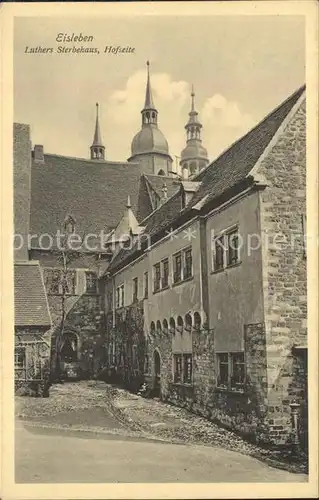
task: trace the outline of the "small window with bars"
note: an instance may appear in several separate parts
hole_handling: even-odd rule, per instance
[[[183,382],[188,384],[192,383],[192,369],[193,371],[192,362],[192,354],[183,354]]]
[[[182,355],[180,354],[174,354],[174,359],[173,357],[174,364],[173,362],[174,370],[174,382],[177,383],[182,381]]]

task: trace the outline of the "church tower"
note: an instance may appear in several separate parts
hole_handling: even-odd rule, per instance
[[[187,136],[186,146],[181,153],[181,159],[180,164],[184,178],[192,177],[199,173],[202,169],[206,167],[209,162],[207,151],[202,145],[201,134],[202,125],[199,120],[197,111],[195,109],[195,94],[192,86],[191,99],[191,110],[189,113],[189,119],[185,127]]]
[[[158,112],[154,104],[150,80],[149,61],[147,61],[147,78],[145,99],[145,103],[141,112],[142,116],[142,126],[140,131],[134,136],[131,146],[131,155],[128,162],[138,162],[141,166],[141,172],[147,174],[164,175],[169,176],[172,169],[172,159],[170,155],[167,141],[158,127]]]
[[[96,121],[93,142],[90,148],[90,154],[91,160],[105,160],[105,148],[103,144],[102,143],[100,130],[99,119],[99,105],[100,104],[96,103]]]

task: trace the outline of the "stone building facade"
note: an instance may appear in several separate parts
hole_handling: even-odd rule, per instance
[[[301,404],[302,421],[301,432],[306,437],[307,419],[307,395],[306,378],[300,375],[306,371],[306,305],[305,212],[306,205],[305,190],[306,156],[305,88],[301,88],[205,169],[189,181],[181,181],[179,190],[142,222],[140,238],[135,238],[130,248],[123,248],[113,257],[104,279],[107,299],[105,305],[107,314],[113,311],[112,336],[110,340],[116,352],[118,310],[130,308],[136,299],[143,304],[143,348],[145,352],[144,378],[162,398],[186,407],[257,441],[278,445],[288,445],[292,435],[290,403]]]
[[[307,442],[307,319],[305,230],[306,226],[306,140],[305,87],[298,90],[257,125],[211,163],[201,141],[201,125],[194,105],[194,91],[187,129],[187,143],[181,155],[182,178],[174,175],[167,141],[158,127],[158,112],[154,104],[148,67],[145,101],[142,111],[142,127],[132,141],[132,156],[125,162],[109,162],[100,132],[98,108],[89,160],[46,153],[40,144],[31,149],[30,132],[28,125],[15,124],[14,135],[15,228],[24,244],[15,251],[16,261],[36,261],[41,268],[52,325],[51,367],[59,357],[61,363],[75,363],[82,377],[100,377],[124,383],[135,390],[144,382],[163,399],[190,409],[258,441],[280,444],[288,444],[291,436],[290,403],[301,404],[303,442]],[[64,240],[80,234],[80,245],[74,250]],[[58,231],[64,233],[62,251],[58,244]],[[32,235],[32,241],[25,241],[25,235]]]

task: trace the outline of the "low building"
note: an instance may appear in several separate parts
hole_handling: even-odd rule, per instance
[[[18,393],[26,393],[30,392],[39,395],[45,395],[48,389],[50,363],[51,341],[51,318],[42,273],[39,263],[35,261],[31,262],[25,262],[21,261],[16,263],[14,267],[15,335],[14,361],[15,379],[15,388]]]
[[[306,136],[305,91],[302,87],[208,166],[187,181],[181,180],[179,190],[140,223],[140,231],[113,257],[104,279],[108,353],[107,371],[133,386],[145,379],[163,399],[189,408],[258,441],[276,444],[288,444],[292,433],[290,403],[302,404],[303,414],[301,434],[307,435],[307,399],[306,362],[307,317],[305,233],[306,197]]]

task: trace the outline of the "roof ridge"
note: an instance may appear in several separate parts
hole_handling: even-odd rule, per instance
[[[115,161],[106,160],[100,161],[93,160],[88,158],[77,157],[64,155],[60,154],[50,153],[44,153],[44,157],[48,156],[53,157],[69,159],[82,161],[94,164],[95,165],[112,165],[116,164],[125,166],[129,166],[133,165],[138,166],[140,165],[136,162]]]
[[[145,175],[147,177],[155,177],[160,179],[161,178],[174,180],[173,181],[177,179],[175,179],[171,176],[161,175],[153,174],[149,174],[145,173],[142,175]]]
[[[261,125],[265,122],[290,100],[293,99],[300,91],[300,97],[306,88],[306,84],[303,84],[289,96],[283,101],[274,108],[265,116],[250,129],[244,135],[240,137],[223,150],[220,154],[205,167],[199,174],[194,177],[194,181],[195,180],[205,174],[210,167],[225,154],[234,147],[234,146],[242,141],[250,134]]]

